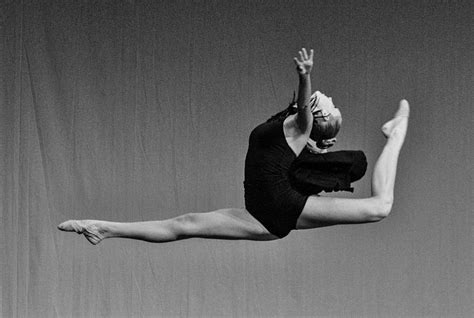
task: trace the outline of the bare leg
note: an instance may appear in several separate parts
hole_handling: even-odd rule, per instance
[[[375,165],[372,180],[372,195],[385,198],[393,202],[393,194],[399,153],[404,141],[407,129],[409,113],[409,106],[407,100],[402,100],[398,110],[393,119],[382,126],[382,131],[387,138],[387,142]]]
[[[142,240],[152,242],[167,242],[194,237],[207,238],[256,240],[260,241],[278,239],[270,233],[244,209],[224,209],[206,213],[192,213],[166,220],[127,223],[87,220],[77,221],[73,220],[62,223],[57,227],[63,231],[76,232],[83,235],[93,244],[97,244],[102,240],[106,238],[118,237]],[[406,132],[409,113],[409,107],[407,102],[403,100],[393,120],[386,123],[381,129],[388,140],[375,166],[372,181],[372,197],[364,199],[351,199],[310,196],[297,222],[297,229],[305,229],[344,223],[361,223],[379,221],[388,215],[391,209],[398,157]]]
[[[97,244],[104,239],[113,237],[126,238],[158,243],[167,242],[196,237],[203,238],[226,239],[232,239],[236,240],[241,239],[262,241],[276,239],[279,238],[270,233],[244,209],[224,209],[205,213],[191,213],[167,220],[124,223],[93,220],[73,220],[67,221],[59,225],[57,228],[63,231],[75,232],[79,234],[83,234],[91,244]]]
[[[338,224],[357,223],[362,223],[378,221],[386,217],[390,212],[393,201],[393,196],[397,165],[399,153],[404,141],[408,123],[409,111],[409,106],[407,100],[402,100],[397,112],[392,120],[383,125],[382,131],[387,138],[387,142],[381,154],[376,163],[372,177],[372,197],[363,199],[353,199],[310,196],[297,222],[297,229],[307,229]]]

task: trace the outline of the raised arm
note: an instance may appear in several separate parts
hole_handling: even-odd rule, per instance
[[[299,59],[295,57],[294,61],[297,67],[297,71],[299,78],[299,86],[298,91],[297,104],[298,110],[296,120],[298,127],[302,134],[310,133],[312,127],[313,119],[309,103],[311,95],[311,82],[310,75],[313,65],[313,56],[314,52],[311,48],[309,56],[305,48],[298,52],[300,57]]]

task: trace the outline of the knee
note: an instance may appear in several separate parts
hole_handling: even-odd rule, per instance
[[[368,211],[368,218],[369,222],[377,222],[382,220],[386,218],[390,213],[392,209],[393,202],[393,198],[384,198],[374,197],[372,199],[370,207]]]
[[[171,220],[173,221],[172,225],[173,231],[177,237],[178,238],[183,238],[192,235],[193,229],[195,229],[198,222],[198,217],[197,213],[189,213],[177,217]]]

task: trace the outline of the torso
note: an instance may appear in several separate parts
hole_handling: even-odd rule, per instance
[[[288,173],[291,165],[302,151],[306,143],[305,137],[295,131],[290,120],[263,123],[255,128],[250,135],[249,146],[245,162],[245,196],[246,210],[273,234],[283,238],[295,226],[297,217],[299,216],[307,200],[307,196],[299,193],[291,186]]]

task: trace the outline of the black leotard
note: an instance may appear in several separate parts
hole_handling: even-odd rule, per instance
[[[364,175],[367,163],[364,154],[360,151],[340,151],[319,155],[311,154],[305,148],[298,158],[289,146],[284,135],[282,119],[261,124],[252,131],[249,140],[249,146],[245,162],[245,179],[244,184],[246,209],[271,233],[281,238],[285,236],[296,227],[296,222],[302,211],[309,195],[318,193],[322,191],[337,191],[342,190],[351,191],[350,182],[360,179]]]
[[[291,186],[288,173],[290,166],[297,157],[286,141],[283,129],[283,121],[278,120],[261,124],[252,131],[249,140],[249,146],[245,163],[245,201],[247,210],[271,233],[281,238],[287,235],[296,225],[296,221],[302,211],[308,196],[300,194]]]

